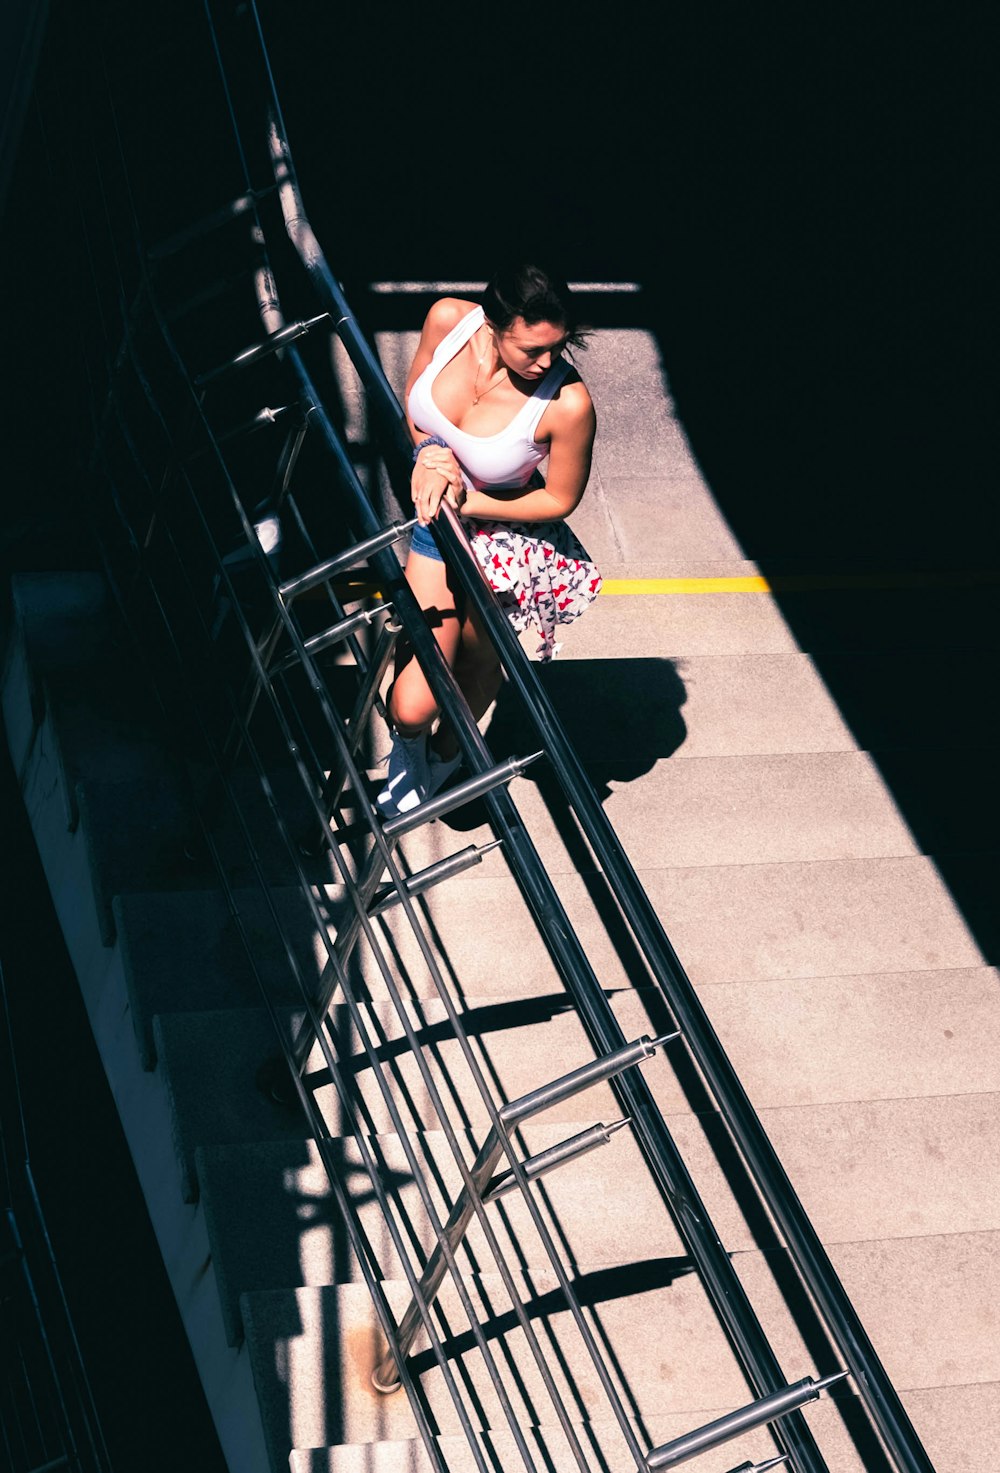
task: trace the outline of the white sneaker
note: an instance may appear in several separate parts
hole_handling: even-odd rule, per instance
[[[393,731],[386,785],[377,796],[376,805],[384,817],[391,818],[410,811],[426,798],[429,777],[426,733],[413,738],[406,738]]]

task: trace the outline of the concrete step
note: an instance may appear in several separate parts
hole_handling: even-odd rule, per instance
[[[959,965],[979,958],[932,867],[921,861],[889,872],[890,898],[907,897],[915,935],[881,914],[878,869],[842,865],[658,872],[644,876],[673,937],[679,935],[705,1006],[754,1102],[758,1106],[1000,1089],[1000,1018],[1000,996],[993,971]],[[120,895],[113,904],[143,1063],[153,1066],[152,1014],[257,1005],[259,994],[223,898],[214,892]],[[510,997],[512,973],[482,941],[484,936],[504,935],[506,955],[518,956],[517,990],[529,1022],[560,1011],[563,989],[513,881],[465,876],[418,902],[439,961],[458,998],[460,983],[474,990],[477,1013],[494,997]],[[621,989],[643,979],[619,924],[607,935],[583,880],[570,880],[561,888],[601,982]],[[297,993],[282,948],[258,891],[240,890],[235,896],[272,999],[291,1005]],[[390,951],[393,971],[404,997],[436,998],[424,958],[398,910],[375,922]],[[278,888],[270,892],[307,977],[316,979],[326,954],[298,891]],[[385,984],[371,956],[358,952],[351,973],[377,999],[386,997]],[[795,976],[818,955],[816,965],[841,959],[859,969],[856,976]],[[925,960],[920,935],[945,969],[905,970]],[[335,914],[340,892],[327,888],[319,897]],[[784,935],[771,921],[785,920]],[[492,1021],[502,1023],[502,1003]]]
[[[167,889],[193,892],[211,881],[204,864],[193,862],[184,851],[193,830],[192,807],[176,774],[124,782],[83,780],[77,785],[75,799],[80,817],[80,830],[84,843],[101,938],[105,946],[113,945],[115,934],[112,903],[115,896],[133,890]]]
[[[1000,1380],[1000,1343],[995,1334],[995,1298],[1000,1285],[1000,1233],[988,1233],[836,1245],[830,1257],[901,1394],[923,1389],[960,1388]],[[296,1447],[411,1438],[416,1432],[407,1403],[397,1396],[378,1400],[366,1380],[382,1349],[367,1290],[351,1286],[247,1294],[242,1302],[249,1350],[275,1467]],[[745,1387],[696,1277],[668,1273],[656,1263],[615,1273],[583,1271],[576,1281],[588,1314],[630,1392],[632,1410],[641,1417],[690,1414],[694,1426],[707,1406],[736,1406],[747,1400]],[[524,1426],[551,1424],[554,1416],[497,1277],[484,1275],[471,1280],[498,1368]],[[549,1346],[549,1367],[561,1389],[571,1376],[576,1393],[565,1392],[581,1417],[605,1420],[604,1399],[551,1275],[531,1273],[530,1314]],[[815,1371],[810,1353],[793,1323],[773,1273],[782,1271],[779,1258],[755,1252],[735,1255],[734,1264],[790,1380]],[[479,1425],[503,1427],[501,1412],[450,1283],[442,1289],[440,1309],[453,1354],[459,1355]],[[419,1341],[410,1362],[440,1433],[458,1431],[456,1415],[433,1359]],[[406,1285],[385,1285],[392,1311],[398,1316],[407,1298]]]
[[[642,759],[675,756],[679,758],[807,752],[849,752],[858,746],[809,657],[796,652],[695,657],[683,650],[685,658],[637,657],[628,641],[620,657],[559,659],[542,673],[542,684],[582,761],[638,762]],[[515,695],[503,690],[490,723],[488,740],[493,751],[525,750],[528,728]],[[600,720],[593,720],[592,703],[595,691],[600,692]]]
[[[970,752],[944,774],[932,753],[882,758],[856,752],[720,757],[683,761],[621,759],[617,762],[590,762],[587,771],[608,817],[624,841],[633,865],[641,869],[903,858],[927,851],[951,862],[974,850],[995,854],[989,753]],[[594,862],[543,760],[509,789],[548,871],[555,877],[594,869]],[[401,850],[415,869],[448,852],[448,833],[482,844],[490,838],[485,805],[477,801],[405,837]],[[900,791],[926,795],[912,810],[920,828],[914,836],[890,791],[878,761],[883,761]],[[493,853],[476,873],[480,876],[498,875],[506,868],[501,853]]]
[[[259,887],[234,889],[239,926],[220,890],[119,893],[112,902],[113,921],[119,938],[139,1046],[146,1067],[153,1067],[155,1056],[152,1020],[157,1012],[215,1011],[224,1007],[253,1007],[260,1002],[260,989],[247,961],[239,930],[241,925],[250,937],[259,974],[274,1003],[292,1005],[300,995],[284,942],[288,941],[303,979],[316,988],[329,955],[308,903],[296,887],[271,886],[266,904]],[[446,978],[453,979],[455,966],[473,949],[477,959],[472,981],[483,980],[482,996],[509,994],[512,980],[507,967],[485,969],[481,940],[469,936],[470,919],[466,905],[475,909],[492,890],[467,889],[464,880],[454,880],[436,896],[419,902],[419,911],[428,919],[432,950]],[[558,1005],[549,994],[562,991],[558,977],[511,881],[499,890],[499,902],[510,913],[498,922],[510,928],[517,916],[518,989],[521,1000],[534,999],[548,1017]],[[396,983],[405,997],[437,997],[423,956],[401,911],[396,909],[373,923]],[[374,956],[366,946],[353,954],[349,971],[358,986],[379,999],[388,996],[384,977]],[[347,903],[343,886],[313,887],[315,902],[330,920],[326,931],[332,942]],[[447,853],[463,847],[461,840],[449,834]],[[599,948],[597,936],[587,944]]]
[[[160,1015],[154,1021],[154,1047],[164,1073],[173,1110],[175,1137],[186,1199],[195,1196],[194,1152],[198,1146],[301,1139],[305,1128],[297,1113],[269,1103],[255,1088],[256,1070],[278,1051],[270,1017],[263,1008]],[[562,996],[527,1004],[520,999],[464,1009],[477,1061],[497,1099],[513,1098],[595,1058],[576,1015],[566,1010]],[[442,1004],[415,1003],[409,1018],[424,1046],[431,1076],[453,1123],[484,1130],[489,1119],[471,1073],[454,1039]],[[436,1129],[440,1123],[392,1006],[380,1003],[368,1012],[368,1029],[387,1068],[390,1092],[407,1130]],[[364,1130],[375,1133],[394,1129],[392,1119],[343,1005],[332,1010],[332,1022],[343,1058],[348,1061],[356,1109]],[[655,997],[631,992],[610,999],[626,1038],[655,1035],[663,1015]],[[306,1076],[332,1135],[344,1134],[343,1110],[319,1048],[313,1048]],[[609,1085],[587,1090],[586,1103],[573,1099],[549,1112],[549,1120],[591,1122],[621,1114]],[[677,1109],[684,1109],[684,1094],[662,1052],[642,1067],[654,1094]],[[301,1014],[285,1009],[280,1018],[288,1030]]]
[[[543,685],[583,761],[676,755],[680,758],[790,752],[853,751],[857,745],[808,655],[786,652],[725,657],[642,658],[630,653],[619,658],[558,660],[542,674]],[[517,700],[506,689],[501,695],[490,726],[490,741],[502,747],[520,740],[525,726]],[[600,722],[587,718],[594,690],[600,691]]]
[[[801,1200],[825,1244],[1000,1229],[1000,1198],[981,1161],[1000,1157],[1000,1095],[764,1111],[760,1117]],[[198,1151],[197,1169],[224,1316],[234,1344],[242,1335],[238,1299],[243,1290],[332,1284],[360,1279],[317,1150],[309,1143],[271,1142]],[[550,1175],[535,1192],[540,1211],[569,1263],[603,1267],[683,1257],[685,1250],[631,1133],[625,1130],[599,1151]],[[730,1253],[776,1244],[718,1116],[667,1114],[667,1125],[698,1187],[712,1222]],[[426,1253],[435,1242],[399,1137],[385,1134],[369,1142],[409,1245],[415,1240]],[[340,1178],[354,1201],[384,1278],[404,1277],[356,1142],[342,1140],[334,1145]],[[546,1268],[550,1265],[523,1200],[512,1194],[489,1217],[510,1262]],[[461,1187],[460,1174],[443,1132],[428,1131],[415,1138],[415,1153],[442,1222]],[[578,1122],[553,1124],[543,1117],[527,1125],[517,1138],[521,1157],[559,1143],[586,1121],[609,1118],[609,1110],[590,1115],[578,1100]],[[477,1222],[466,1240],[470,1268],[493,1272],[494,1258]],[[460,1131],[466,1161],[472,1159],[485,1131]]]
[[[244,1336],[239,1297],[247,1291],[363,1282],[338,1213],[319,1154],[314,1146],[272,1142],[241,1147],[215,1147],[197,1152],[197,1169],[223,1311],[233,1345]],[[623,1262],[682,1258],[685,1251],[630,1132],[625,1129],[599,1150],[548,1175],[533,1196],[566,1261],[613,1269]],[[415,1244],[426,1255],[436,1240],[400,1138],[388,1134],[367,1138],[412,1262]],[[332,1144],[340,1178],[356,1205],[363,1229],[377,1259],[380,1278],[404,1280],[403,1269],[356,1143],[342,1140]],[[525,1203],[515,1192],[488,1210],[490,1223],[508,1264],[551,1266]],[[459,1171],[443,1131],[412,1136],[414,1152],[441,1222],[463,1185]],[[558,1143],[592,1120],[581,1110],[580,1121],[563,1124],[530,1123],[519,1135],[516,1148],[520,1158]],[[458,1257],[468,1270],[496,1273],[496,1263],[481,1225],[474,1219]],[[457,1133],[466,1161],[472,1160],[486,1133],[463,1130]]]
[[[11,733],[12,753],[30,804],[43,801],[55,783],[70,830],[82,822],[104,945],[114,941],[113,896],[154,889],[182,891],[218,884],[199,831],[199,813],[213,826],[215,844],[233,884],[252,882],[254,869],[240,825],[209,770],[195,765],[186,778],[166,752],[162,715],[99,574],[20,575],[14,579],[15,624],[4,672],[4,716]],[[329,860],[310,860],[285,848],[256,773],[245,759],[231,774],[231,783],[267,879],[276,884],[295,882],[298,862],[317,884],[335,877]],[[265,731],[260,734],[270,755],[269,780],[295,839],[313,831],[313,812],[287,756],[276,759]],[[331,670],[331,681],[351,672]]]
[[[306,1119],[299,1111],[283,1110],[272,1104],[255,1086],[255,1075],[262,1061],[275,1052],[275,1035],[268,1013],[262,1008],[190,1014],[163,1014],[154,1019],[154,1045],[168,1100],[182,1196],[187,1203],[197,1200],[194,1154],[197,1147],[215,1144],[274,1140],[298,1142],[306,1139]],[[282,1014],[287,1027],[300,1014]]]
[[[811,753],[770,756],[730,756],[658,763],[638,783],[619,781],[614,767],[590,769],[599,778],[605,812],[616,830],[628,836],[628,853],[636,867],[752,864],[894,857],[917,853],[917,846],[883,785],[874,761],[865,753]],[[522,785],[526,795],[533,788],[548,804],[554,803],[554,783]],[[569,862],[544,849],[543,855],[550,870],[564,870]],[[518,804],[527,817],[531,810],[527,802]]]
[[[706,988],[705,1000],[758,1104],[921,1092],[920,1070],[930,1067],[942,1082],[933,1092],[961,1091],[964,1068],[975,1070],[976,1088],[996,1088],[991,1051],[976,1046],[976,1029],[995,1037],[999,1019],[990,976],[979,971],[983,957],[957,912],[936,868],[927,858],[646,871],[640,876],[695,984]],[[445,976],[459,998],[509,995],[515,969],[518,993],[525,999],[551,997],[563,989],[513,880],[483,877],[478,869],[418,902]],[[619,991],[646,979],[600,880],[568,876],[559,887],[605,990]],[[404,996],[435,996],[424,958],[398,910],[381,917],[376,928],[391,948],[392,967]],[[381,976],[368,958],[358,953],[357,972],[377,1000],[386,996]],[[920,1050],[911,1056],[901,1049],[886,1062],[892,1032],[898,1026]],[[457,837],[436,824],[440,853],[455,852]],[[844,1021],[856,1018],[865,1031],[857,1048]],[[216,964],[223,950],[213,932],[206,943]],[[767,983],[759,998],[740,989]],[[941,1010],[941,1039],[935,1032],[935,1008]],[[434,858],[429,838],[422,858]],[[499,954],[492,938],[504,937]]]
[[[219,890],[120,893],[112,903],[113,920],[120,938],[141,1049],[148,1067],[155,1059],[150,1018],[157,1011],[187,1011],[255,1003],[260,996],[227,904]],[[471,880],[467,873],[417,901],[435,960],[456,996],[509,996],[513,988],[522,999],[541,999],[564,990],[517,887],[511,879]],[[236,887],[233,896],[241,922],[251,936],[262,977],[275,1001],[294,1001],[296,991],[282,936],[259,889]],[[391,977],[405,997],[437,997],[425,958],[400,907],[396,907],[374,921],[374,930]],[[315,983],[328,959],[327,946],[301,893],[290,887],[274,886],[267,892],[303,975]],[[599,974],[623,950],[615,972],[642,980],[622,934],[609,938],[585,885],[575,885],[570,896],[584,942]],[[352,953],[349,970],[356,983],[380,1000],[388,996],[384,974],[367,946]],[[328,936],[333,939],[346,902],[341,886],[312,887],[316,904],[329,917]],[[463,838],[441,828],[435,840],[442,854],[452,854],[465,846]],[[501,955],[487,938],[492,934],[507,938]]]
[[[860,753],[703,758],[686,761],[656,761],[644,770],[641,783],[632,756],[617,763],[591,763],[587,770],[612,825],[628,837],[628,852],[634,865],[679,867],[895,857],[919,852],[913,838],[883,784],[872,758]],[[593,867],[553,778],[540,771],[538,776],[518,781],[510,791],[550,874],[562,875]],[[481,843],[487,836],[484,806],[476,803],[440,824],[457,826]],[[409,856],[428,842],[420,834],[411,836],[403,851]],[[495,872],[503,861],[498,855],[491,867]]]
[[[700,998],[753,1103],[758,1107],[951,1095],[1000,1091],[1000,978],[994,968],[972,970],[932,971],[707,984],[700,989]]]
[[[4,675],[4,715],[14,769],[21,773],[35,734],[46,714],[47,679],[57,683],[60,676],[77,685],[81,669],[100,679],[99,671],[121,660],[122,642],[111,616],[106,584],[101,575],[92,572],[18,573],[11,578],[12,623],[7,645]],[[106,684],[101,682],[100,695],[108,695]]]
[[[978,704],[962,729],[960,758],[954,725],[913,710],[912,690],[920,688],[919,659],[907,655],[900,678],[889,656],[834,656],[817,665],[804,655],[721,657],[672,662],[661,660],[568,661],[546,673],[545,681],[612,819],[643,864],[642,841],[660,840],[659,861],[674,864],[813,859],[922,851],[936,854],[994,847],[1000,808],[988,737],[997,717],[987,655],[973,649],[955,655],[963,684],[949,710],[971,689]],[[503,694],[489,726],[488,739],[498,755],[529,748],[532,738],[512,696]],[[689,758],[759,757],[762,763],[695,774],[682,770]],[[778,775],[784,767],[762,759],[789,756],[788,803],[783,809]],[[844,709],[854,717],[854,730],[828,692],[823,675],[845,690]],[[658,831],[647,822],[638,794],[649,797],[649,809],[665,818]],[[601,690],[601,722],[589,718],[593,690]],[[815,848],[809,849],[808,817],[799,819],[799,800],[806,815],[815,814]],[[874,753],[853,763],[845,756],[861,745]],[[560,869],[564,863],[558,845],[547,861]],[[531,784],[543,780],[543,767],[529,773]],[[981,745],[970,745],[970,730]]]
[[[1000,1383],[906,1391],[901,1398],[937,1473],[983,1473],[983,1450],[1000,1445]],[[825,1398],[806,1407],[804,1415],[821,1449],[829,1473],[871,1473],[886,1467],[877,1447],[865,1434],[856,1399],[841,1391],[834,1401]],[[292,1449],[289,1465],[292,1473],[432,1473],[433,1465],[421,1442],[381,1441],[332,1447]],[[766,1431],[744,1436],[698,1458],[691,1466],[701,1473],[729,1473],[738,1463],[770,1457],[775,1449]],[[595,1420],[581,1429],[585,1447],[602,1473],[630,1466],[616,1425]],[[539,1466],[555,1473],[577,1473],[578,1467],[561,1432],[547,1428],[527,1429],[529,1447]],[[690,1414],[647,1418],[641,1428],[641,1445],[658,1446],[734,1408],[722,1407],[700,1409],[696,1423]],[[513,1436],[505,1428],[481,1435],[488,1467],[506,1469],[523,1467]],[[473,1473],[477,1466],[464,1437],[438,1437],[436,1445],[450,1473]]]
[[[528,1000],[518,997],[465,1003],[458,1013],[469,1035],[474,1058],[495,1101],[514,1099],[594,1059],[595,1052],[575,1011],[568,1008],[563,994]],[[441,1001],[423,1000],[411,1003],[407,1012],[432,1080],[451,1118],[457,1123],[485,1130],[489,1120],[473,1073],[463,1055]],[[391,1077],[393,1098],[407,1128],[435,1129],[439,1123],[429,1090],[421,1078],[397,1014],[390,1004],[374,1003],[366,1010],[372,1044]],[[330,1015],[340,1057],[348,1062],[361,1112],[368,1130],[392,1130],[391,1118],[346,1007],[336,1006]],[[626,1041],[669,1031],[672,1026],[658,995],[645,988],[609,994],[608,1002]],[[549,1121],[588,1121],[621,1112],[610,1084],[599,1084],[545,1112]],[[642,1065],[643,1076],[663,1108],[685,1109],[684,1091],[674,1076],[669,1045]],[[307,1076],[332,1134],[344,1134],[344,1115],[329,1083],[324,1055],[316,1047],[310,1055]]]
[[[144,1068],[156,1066],[153,1021],[156,1014],[254,1007],[261,1004],[261,992],[254,967],[271,1000],[279,1006],[292,1006],[301,998],[281,933],[288,939],[303,976],[311,986],[317,983],[323,953],[312,913],[299,887],[269,887],[266,900],[260,888],[236,888],[233,897],[239,919],[234,918],[221,889],[119,893],[112,901],[113,919],[121,950],[131,1012]],[[332,909],[343,903],[338,886],[315,890],[319,903]],[[254,968],[250,964],[239,932],[244,929],[252,949]],[[282,931],[271,914],[273,905]]]
[[[813,1225],[825,1244],[965,1234],[1000,1229],[1000,1193],[982,1162],[1000,1159],[1000,1094],[963,1095],[762,1110],[759,1116]],[[706,1198],[724,1233],[730,1227],[723,1197],[714,1191],[712,1173],[705,1164]],[[731,1184],[738,1178],[723,1150],[717,1151]],[[709,1133],[719,1142],[723,1136],[712,1120]]]
[[[89,779],[77,785],[77,797],[105,944],[111,945],[115,935],[112,905],[115,896],[161,890],[186,891],[217,888],[219,877],[202,839],[197,813],[205,813],[214,800],[205,775],[196,775],[197,787],[175,774],[132,781],[108,782]],[[301,784],[294,774],[273,773],[270,780],[285,813],[290,815],[291,851],[282,838],[256,773],[238,769],[231,782],[266,884],[281,887],[297,884],[300,866],[310,884],[323,885],[335,878],[330,857],[310,858],[303,855],[294,843],[307,832],[307,804]],[[242,827],[228,802],[222,799],[213,827],[213,841],[230,884],[242,888],[256,882],[256,867]]]
[[[675,868],[643,867],[638,875],[688,974],[698,984],[978,969],[985,959],[954,903],[937,866],[927,857],[913,857]],[[425,896],[420,904],[434,931],[435,946],[470,996],[509,991],[512,974],[526,995],[555,991],[560,985],[515,882],[498,873],[500,851],[493,851],[479,868]],[[601,877],[584,874],[559,876],[558,888],[572,924],[585,939],[591,963],[606,990],[642,984],[646,976]],[[414,871],[484,835],[454,831],[440,822],[408,838],[406,856]],[[399,943],[399,970],[419,996],[429,993],[425,962],[404,935],[400,918],[389,914],[381,921]],[[984,894],[984,913],[998,868],[995,856],[973,856],[965,865]]]
[[[293,1449],[289,1462],[291,1473],[433,1473],[434,1465],[420,1442],[381,1441],[315,1449]],[[810,1405],[804,1415],[821,1448],[828,1473],[864,1473],[878,1465],[864,1464],[843,1420],[857,1423],[856,1397],[840,1395],[835,1408],[824,1400]],[[575,1429],[589,1466],[597,1473],[616,1473],[635,1467],[618,1424],[600,1420],[578,1424]],[[691,1463],[701,1473],[731,1473],[735,1466],[777,1455],[777,1448],[766,1429],[738,1437]],[[536,1469],[556,1473],[579,1473],[580,1466],[562,1430],[549,1426],[521,1428]],[[627,1420],[642,1450],[659,1446],[735,1408],[727,1407],[701,1410],[693,1420],[690,1413]],[[526,1467],[512,1432],[504,1428],[480,1433],[480,1443],[488,1469],[520,1470]],[[465,1438],[442,1435],[434,1440],[449,1473],[474,1473],[478,1466]]]
[[[12,581],[13,627],[4,675],[4,707],[14,764],[23,780],[29,763],[43,757],[55,767],[68,828],[75,828],[79,820],[77,786],[86,779],[108,782],[165,778],[174,768],[163,747],[163,719],[147,676],[117,614],[103,577],[95,572],[59,574],[16,574]]]
[[[864,750],[918,749],[954,752],[972,739],[986,747],[999,718],[995,653],[977,648],[951,650],[934,664],[933,698],[920,705],[920,719],[915,721],[914,694],[928,684],[927,656],[921,651],[829,651],[812,657],[803,653],[700,654],[671,643],[664,658],[663,627],[657,626],[659,641],[647,656],[636,652],[633,639],[623,639],[621,658],[560,658],[542,679],[582,759],[669,756],[689,757]],[[523,730],[517,701],[505,692],[496,712],[501,732]],[[629,599],[629,629],[641,625],[640,613]],[[600,723],[591,718],[594,691],[600,691]]]
[[[99,675],[85,666],[41,679],[45,712],[43,728],[47,740],[51,738],[52,756],[58,767],[68,827],[74,828],[79,821],[78,787],[82,782],[117,783],[168,780],[175,768],[164,749],[155,710],[150,709],[149,696],[138,687],[134,676],[116,662],[100,668]]]
[[[644,869],[640,878],[690,976],[699,984],[722,982],[975,969],[986,961],[932,859],[921,856],[893,858],[736,866],[730,868]],[[995,887],[998,867],[996,856],[974,856],[969,862],[984,890]],[[603,978],[605,985],[615,985],[611,970]]]
[[[615,664],[620,657],[664,670],[681,659],[680,677],[699,657],[786,654],[859,654],[918,653],[924,657],[950,655],[957,650],[995,653],[998,646],[995,615],[996,589],[989,586],[929,587],[913,589],[844,587],[793,592],[782,590],[779,596],[749,592],[712,595],[689,593],[612,595],[603,593],[582,618],[568,628],[556,666],[580,660]],[[760,572],[759,568],[718,569],[724,577]]]

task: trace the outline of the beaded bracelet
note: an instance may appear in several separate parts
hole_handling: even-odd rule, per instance
[[[437,435],[430,435],[417,444],[413,452],[413,462],[415,464],[422,449],[428,446],[435,445],[444,448],[450,448],[444,439]]]

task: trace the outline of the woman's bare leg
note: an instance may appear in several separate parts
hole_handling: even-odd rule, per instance
[[[455,590],[449,585],[446,564],[411,552],[405,571],[406,579],[429,620],[436,639],[477,722],[484,715],[498,693],[502,679],[499,659],[475,612],[469,609],[464,616],[459,615]],[[440,712],[421,669],[410,649],[404,649],[397,660],[395,677],[389,703],[389,713],[396,730],[407,739],[429,729]],[[446,761],[455,756],[459,747],[448,722],[433,737],[432,747],[436,756]]]
[[[453,667],[457,681],[476,721],[482,717],[496,697],[502,681],[500,661],[490,640],[474,611],[469,609],[461,625],[458,647]],[[447,761],[457,754],[458,744],[449,722],[444,722],[432,739],[431,745],[437,756]]]
[[[455,667],[462,635],[462,622],[457,611],[455,593],[449,585],[447,567],[443,562],[411,552],[406,563],[405,578],[428,619],[437,642],[450,667]],[[429,728],[438,714],[438,707],[421,669],[410,648],[404,647],[397,656],[395,676],[389,702],[389,714],[396,729],[405,737],[412,737]]]

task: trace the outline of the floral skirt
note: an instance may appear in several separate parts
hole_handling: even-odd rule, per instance
[[[552,660],[560,648],[555,637],[557,626],[578,618],[596,597],[602,584],[601,574],[573,532],[563,521],[534,523],[473,521],[469,524],[471,545],[484,574],[496,593],[515,631],[521,632],[534,626],[542,638],[536,652],[543,663]]]

